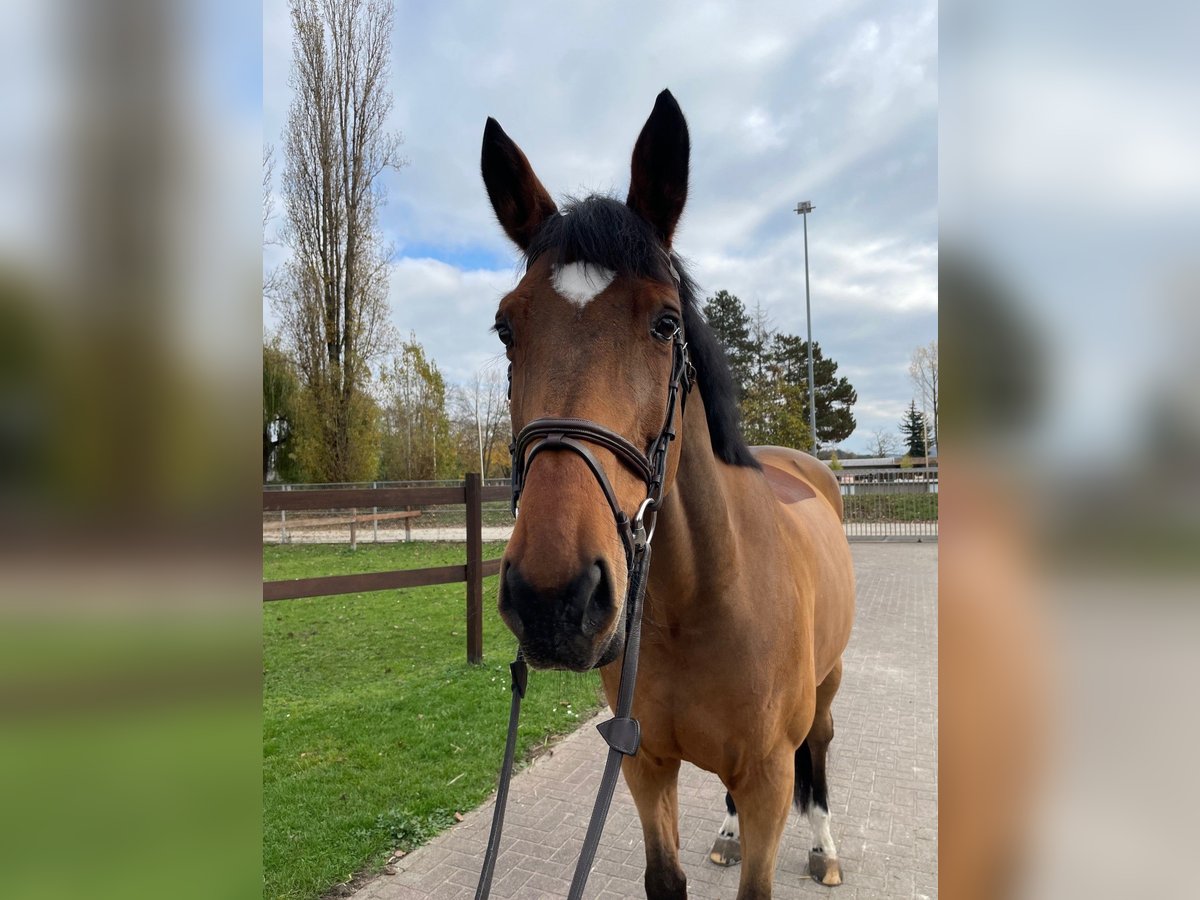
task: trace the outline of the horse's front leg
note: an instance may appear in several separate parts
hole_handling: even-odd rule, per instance
[[[645,887],[648,900],[684,900],[687,896],[686,879],[678,858],[679,845],[677,779],[680,765],[678,760],[651,760],[644,751],[623,761],[623,773],[638,810],[643,829],[646,858]]]
[[[737,807],[742,859],[738,900],[764,900],[770,898],[778,848],[793,797],[794,773],[794,754],[791,747],[785,747],[741,773],[727,785]]]

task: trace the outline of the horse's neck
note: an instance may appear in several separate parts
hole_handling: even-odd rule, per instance
[[[674,613],[683,613],[713,598],[711,587],[724,568],[733,564],[737,549],[734,531],[735,511],[729,495],[730,486],[722,470],[728,468],[713,456],[703,404],[697,392],[690,397],[686,408],[680,461],[674,482],[660,512],[653,544],[653,560],[649,585],[650,603],[661,617]]]

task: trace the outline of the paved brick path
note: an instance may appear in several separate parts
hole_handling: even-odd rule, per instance
[[[844,682],[834,705],[836,736],[830,752],[830,803],[846,884],[835,889],[819,886],[805,875],[810,831],[806,820],[793,813],[781,847],[775,880],[775,897],[811,897],[832,894],[835,900],[936,898],[937,757],[936,544],[855,543],[853,549],[858,581],[858,618],[845,661]],[[493,898],[565,898],[601,773],[605,745],[587,724],[513,780]],[[396,863],[397,874],[382,876],[355,893],[355,899],[472,898],[493,809],[490,803],[466,816],[463,823]],[[723,816],[723,789],[716,777],[684,764],[680,781],[682,859],[691,898],[735,898],[739,869],[711,866],[706,856]],[[605,900],[644,897],[641,828],[623,779],[619,784],[586,895]]]

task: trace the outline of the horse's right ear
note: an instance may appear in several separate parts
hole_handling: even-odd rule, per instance
[[[542,223],[557,212],[557,207],[536,175],[523,152],[506,134],[495,119],[489,117],[484,130],[481,159],[481,171],[492,206],[503,229],[521,250],[526,250]]]

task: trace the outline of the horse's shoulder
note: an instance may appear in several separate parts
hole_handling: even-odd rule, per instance
[[[774,446],[756,446],[750,448],[752,454],[762,467],[768,482],[778,500],[788,505],[818,494],[824,497],[841,518],[843,507],[840,488],[834,475],[825,463],[806,453],[789,448]]]

